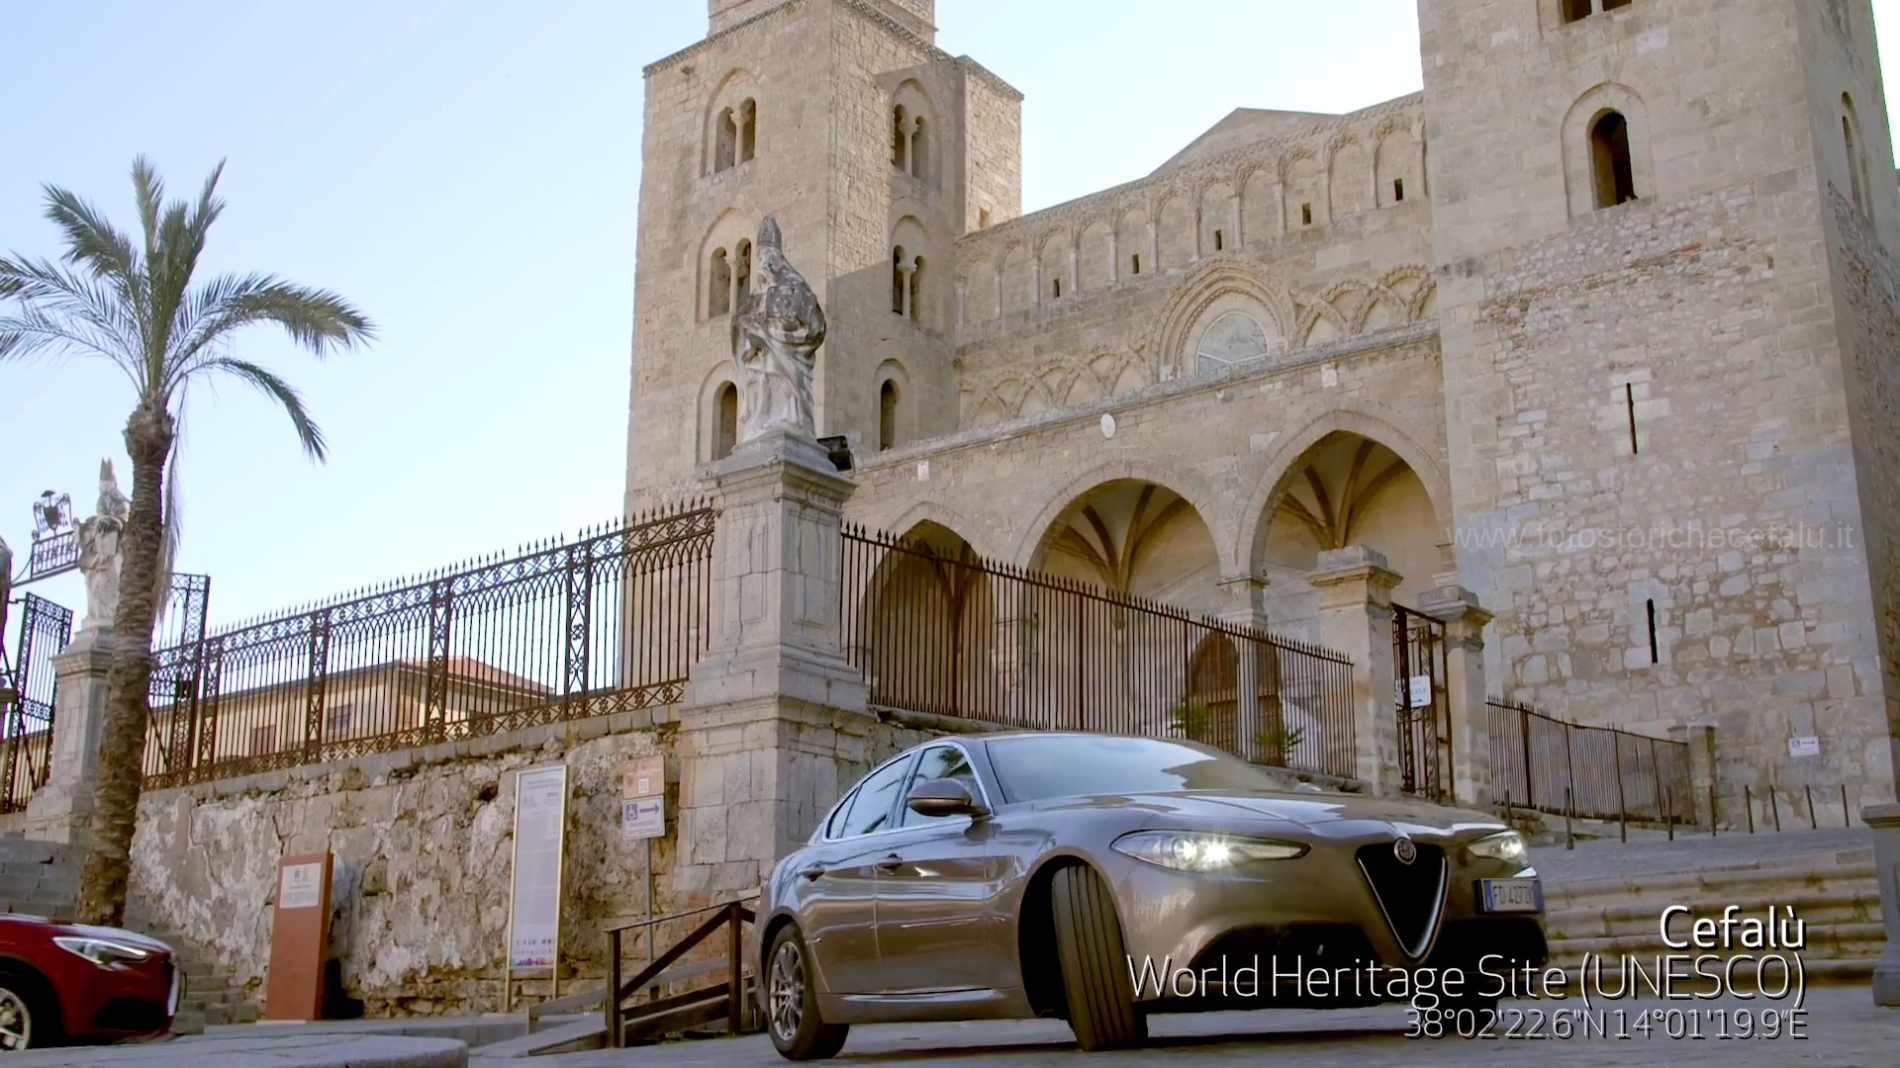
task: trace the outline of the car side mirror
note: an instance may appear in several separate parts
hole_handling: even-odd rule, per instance
[[[919,784],[908,796],[907,805],[912,811],[927,817],[941,817],[963,815],[979,818],[989,815],[989,810],[974,799],[966,787],[955,779],[936,779]]]

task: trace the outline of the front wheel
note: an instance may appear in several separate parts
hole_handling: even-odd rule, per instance
[[[848,1025],[824,1023],[817,1007],[815,978],[806,947],[795,925],[788,924],[777,932],[772,942],[765,976],[767,1029],[777,1051],[785,1058],[797,1061],[831,1058],[839,1052],[847,1037]]]
[[[56,1025],[49,1012],[45,1011],[36,985],[12,975],[0,975],[0,1052],[42,1048],[50,1044],[56,1032]]]
[[[1137,1009],[1120,923],[1108,885],[1100,874],[1090,867],[1074,866],[1055,871],[1051,888],[1058,956],[1070,1023],[1079,1045],[1085,1052],[1135,1047],[1147,1040],[1147,1017]]]

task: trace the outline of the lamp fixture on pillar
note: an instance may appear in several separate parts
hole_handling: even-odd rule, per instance
[[[849,440],[843,435],[817,438],[817,444],[826,451],[830,460],[838,471],[842,472],[852,470],[853,463]]]

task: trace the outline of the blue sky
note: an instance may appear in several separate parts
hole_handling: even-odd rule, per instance
[[[288,6],[244,0],[65,0],[8,6],[9,83],[35,89],[0,111],[0,249],[38,255],[57,252],[38,185],[66,185],[130,226],[129,160],[149,154],[178,194],[192,193],[220,157],[229,207],[211,240],[209,267],[269,271],[341,292],[377,320],[381,337],[369,350],[318,364],[267,331],[245,337],[242,351],[297,383],[331,442],[329,464],[308,463],[281,414],[238,382],[194,394],[186,414],[182,569],[212,573],[214,625],[604,521],[621,507],[644,65],[703,37],[707,10],[700,0],[544,0],[538,3],[354,0]],[[1024,206],[1031,211],[1144,175],[1236,106],[1343,112],[1417,90],[1420,76],[1414,0],[1330,0],[1326,5],[1230,0],[1157,5],[1146,0],[938,0],[939,46],[982,62],[1024,92]],[[0,366],[0,534],[23,557],[39,491],[64,490],[89,514],[99,458],[113,455],[131,492],[119,434],[132,402],[126,383],[102,363],[66,362]],[[31,588],[79,610],[81,584],[72,575]],[[1900,24],[1900,0],[1875,0],[1881,26]],[[1238,41],[1248,42],[1245,62],[1210,62]]]

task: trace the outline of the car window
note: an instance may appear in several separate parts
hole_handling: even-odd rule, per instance
[[[891,828],[892,811],[900,786],[905,780],[911,761],[907,758],[894,761],[875,772],[860,784],[835,838],[853,837]]]
[[[979,783],[964,751],[959,746],[943,745],[925,750],[905,792],[906,797],[922,784],[933,780],[948,779],[960,782],[973,798],[981,800],[983,795]],[[918,826],[956,817],[942,816],[925,816],[904,806],[901,822],[902,826]]]
[[[1279,788],[1268,773],[1237,757],[1197,746],[1155,739],[1080,735],[1053,735],[1042,737],[1017,737],[990,741],[988,748],[992,769],[1005,798],[1012,803],[1060,797],[1108,795],[1196,790],[1271,790]]]
[[[855,799],[855,793],[846,798],[837,808],[826,825],[824,837],[833,839],[841,837],[848,818],[848,814]]]

